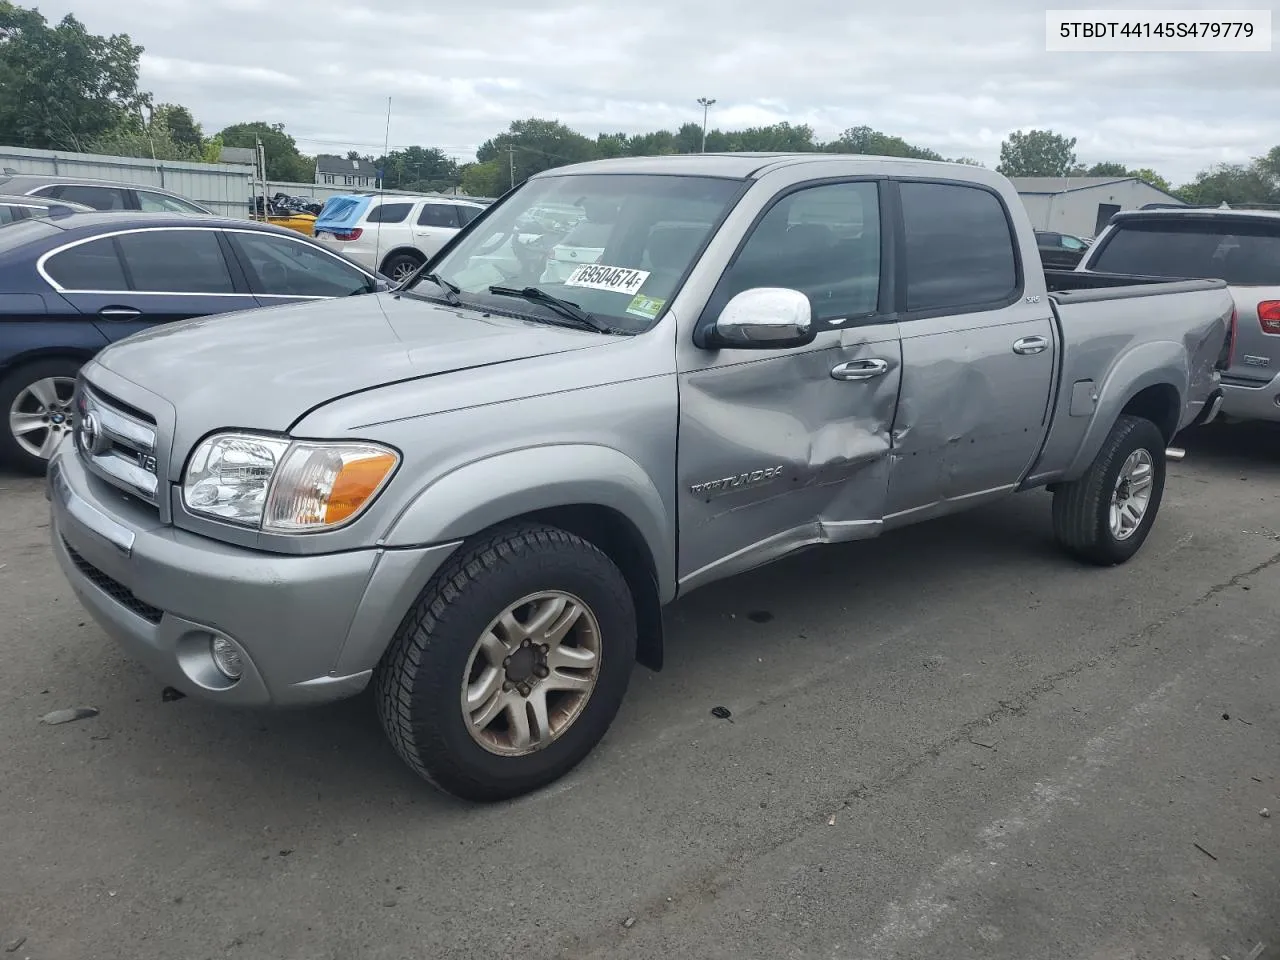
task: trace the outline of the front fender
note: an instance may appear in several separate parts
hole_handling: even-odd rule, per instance
[[[537,511],[575,505],[588,505],[612,509],[627,518],[641,535],[653,561],[660,594],[665,602],[673,596],[675,580],[674,522],[652,480],[635,460],[612,448],[599,445],[574,443],[538,446],[501,453],[464,465],[426,485],[392,522],[383,539],[387,547],[407,547],[462,540],[500,522]]]
[[[1070,465],[1064,472],[1065,480],[1077,480],[1091,465],[1124,408],[1141,391],[1153,386],[1168,385],[1177,391],[1180,423],[1186,403],[1190,373],[1185,349],[1182,344],[1172,341],[1153,341],[1137,346],[1117,359],[1098,388],[1098,399],[1093,414]]]

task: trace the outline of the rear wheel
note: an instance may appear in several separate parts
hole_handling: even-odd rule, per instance
[[[420,255],[408,253],[400,253],[388,257],[384,262],[380,272],[394,283],[398,284],[408,279],[425,261]]]
[[[0,411],[5,417],[0,435],[0,461],[23,472],[39,475],[46,471],[48,461],[60,441],[73,428],[72,399],[80,363],[67,359],[48,359],[34,362],[17,368],[0,380]]]
[[[397,752],[418,773],[444,791],[469,800],[493,801],[518,796],[558,779],[579,763],[603,737],[623,700],[635,658],[636,624],[633,600],[623,575],[606,555],[589,542],[553,526],[510,524],[461,549],[430,583],[403,624],[377,671],[375,688],[382,724]]]
[[[1149,533],[1161,504],[1166,475],[1165,438],[1157,426],[1149,420],[1131,415],[1121,415],[1090,468],[1079,480],[1056,487],[1053,502],[1053,525],[1056,539],[1071,554],[1082,561],[1098,565],[1113,565],[1125,562],[1138,552]]]

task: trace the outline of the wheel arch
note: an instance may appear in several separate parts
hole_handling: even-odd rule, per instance
[[[576,534],[602,550],[620,568],[635,600],[639,632],[637,659],[650,669],[660,670],[663,660],[662,606],[674,597],[674,527],[659,491],[639,464],[614,448],[584,444],[555,444],[499,454],[461,467],[425,486],[392,522],[382,541],[389,546],[411,546],[466,541],[511,521],[543,522]]]
[[[1128,352],[1113,366],[1100,386],[1094,413],[1071,463],[1060,479],[1070,481],[1082,475],[1094,460],[1122,414],[1129,414],[1151,419],[1164,436],[1166,444],[1171,441],[1181,422],[1188,380],[1186,351],[1178,343],[1157,341],[1142,345]]]
[[[381,259],[377,268],[377,272],[385,274],[385,269],[388,263],[395,257],[403,255],[410,256],[416,259],[420,262],[425,262],[427,258],[422,251],[410,245],[404,245],[402,244],[387,252]]]

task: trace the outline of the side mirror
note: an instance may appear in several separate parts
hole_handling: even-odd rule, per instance
[[[816,336],[808,297],[795,289],[761,287],[746,290],[736,295],[726,304],[708,333],[706,346],[710,348],[765,349],[779,349],[803,346],[813,342]]]

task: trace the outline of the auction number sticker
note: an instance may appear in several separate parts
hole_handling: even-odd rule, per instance
[[[649,276],[650,272],[598,264],[591,264],[579,267],[564,281],[566,286],[579,287],[633,295],[637,294]]]

